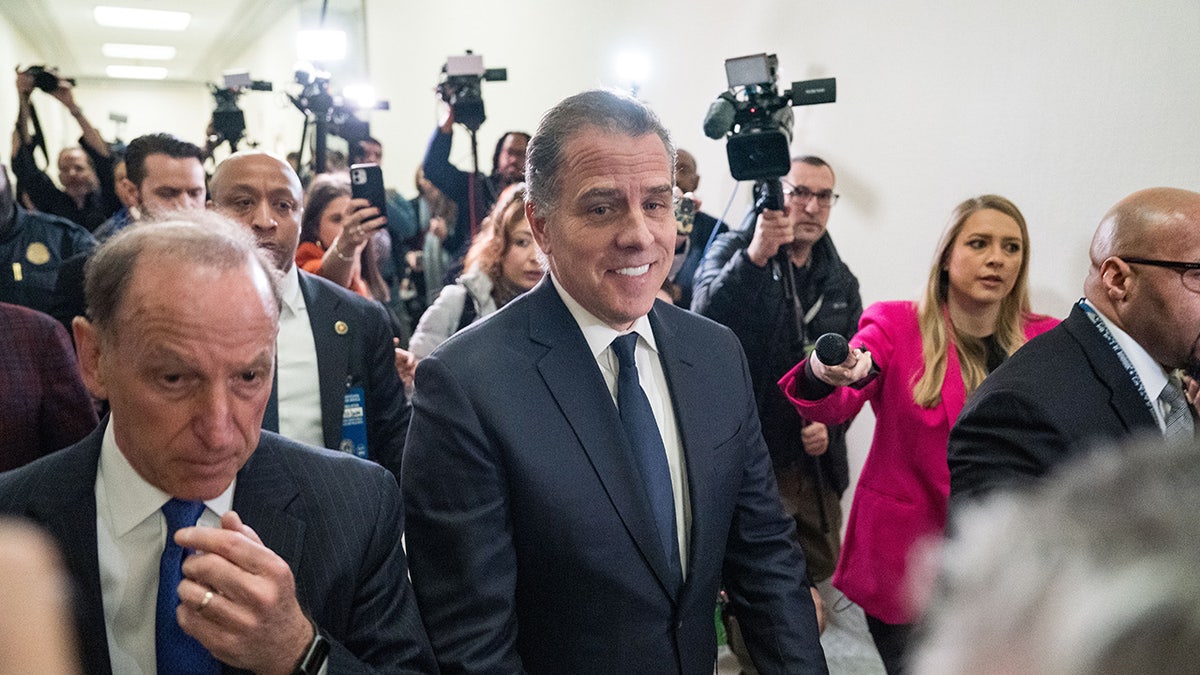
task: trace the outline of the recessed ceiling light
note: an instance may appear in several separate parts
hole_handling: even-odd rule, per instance
[[[167,75],[168,71],[166,67],[148,66],[110,65],[106,67],[106,73],[110,78],[131,79],[158,80],[165,79]]]
[[[103,26],[154,30],[181,31],[187,27],[190,21],[191,14],[186,12],[127,8],[106,6],[95,6],[94,11],[95,22]]]
[[[103,55],[110,58],[120,58],[150,60],[170,60],[176,58],[176,47],[161,45],[126,44],[120,43],[106,43],[101,46]]]

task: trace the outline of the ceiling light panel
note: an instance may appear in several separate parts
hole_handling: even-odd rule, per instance
[[[102,47],[103,55],[110,58],[116,58],[146,60],[171,60],[175,58],[177,51],[174,46],[113,43],[105,43]]]
[[[186,12],[159,10],[153,10],[104,6],[95,6],[94,11],[95,21],[102,26],[151,30],[180,31],[184,30],[190,22],[191,14]]]

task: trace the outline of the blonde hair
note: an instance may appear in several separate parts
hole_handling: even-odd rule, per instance
[[[949,289],[949,275],[947,269],[952,249],[968,218],[980,210],[991,209],[1011,217],[1018,225],[1022,240],[1022,257],[1016,280],[1012,289],[1002,301],[995,328],[994,336],[1006,354],[1011,354],[1025,343],[1024,325],[1030,313],[1027,276],[1030,251],[1027,224],[1019,209],[1009,200],[1001,196],[988,194],[965,200],[954,209],[949,225],[942,234],[930,271],[924,295],[918,309],[918,323],[922,341],[923,371],[913,386],[913,401],[926,409],[940,405],[950,345],[957,349],[963,382],[968,395],[976,389],[987,374],[987,347],[982,339],[959,333],[950,321],[946,307]]]

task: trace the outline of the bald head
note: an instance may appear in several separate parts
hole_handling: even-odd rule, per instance
[[[1093,238],[1090,250],[1091,265],[1085,285],[1085,294],[1090,303],[1114,324],[1128,334],[1165,368],[1200,367],[1200,292],[1191,290],[1195,283],[1184,278],[1187,269],[1170,264],[1200,262],[1200,193],[1174,188],[1151,188],[1134,193],[1116,204],[1103,218]]]
[[[256,237],[260,246],[268,252],[281,272],[288,272],[294,263],[299,234],[303,191],[300,181],[292,167],[284,160],[268,153],[252,151],[235,153],[218,165],[210,183],[211,206],[249,229]]]

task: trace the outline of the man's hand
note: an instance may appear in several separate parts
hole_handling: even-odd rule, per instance
[[[757,220],[753,237],[747,250],[747,254],[753,264],[763,268],[782,246],[790,245],[794,240],[794,229],[789,217],[789,208],[786,204],[783,211],[764,210]]]
[[[50,92],[50,96],[61,102],[73,116],[78,116],[80,112],[80,108],[75,101],[73,94],[73,85],[65,79],[60,78],[58,88]]]
[[[255,532],[241,521],[236,512],[230,511],[221,517],[221,528],[201,527],[181,528],[174,539],[180,546],[196,551],[183,562],[184,579],[178,589],[181,602],[177,610],[177,618],[184,631],[194,637],[217,658],[226,664],[260,673],[291,673],[314,638],[314,626],[303,612],[296,597],[294,577],[286,562],[263,544]],[[205,603],[206,594],[211,591],[214,595]]]
[[[33,75],[26,71],[22,71],[19,66],[16,69],[16,87],[20,100],[28,100],[35,88]]]
[[[407,389],[411,390],[418,360],[412,352],[400,348],[399,343],[399,338],[393,338],[395,365],[399,377]]]
[[[801,438],[805,452],[811,456],[818,456],[823,454],[827,451],[829,442],[828,429],[826,425],[818,422],[811,422],[801,429]]]
[[[439,120],[439,129],[444,135],[452,132],[453,125],[455,121],[453,107],[444,101],[439,92],[437,100],[441,101],[441,114]]]

